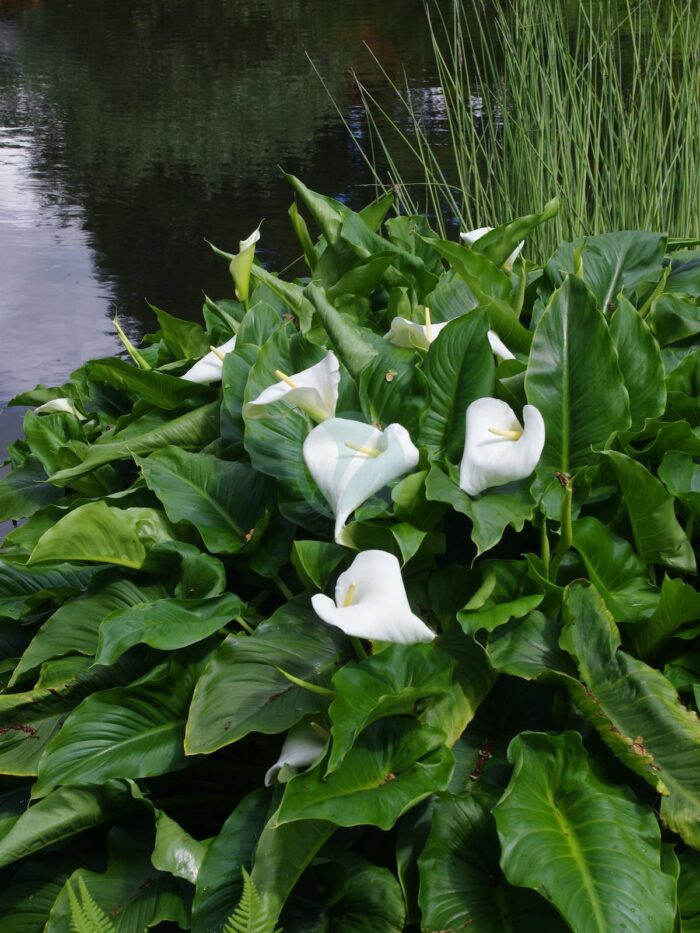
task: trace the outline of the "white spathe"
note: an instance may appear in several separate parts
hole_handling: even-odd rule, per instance
[[[223,357],[235,348],[236,340],[236,335],[218,347],[213,349],[203,357],[181,376],[182,379],[197,383],[206,384],[221,380],[223,367]]]
[[[45,403],[34,409],[34,414],[51,413],[68,413],[74,416],[83,422],[86,418],[76,407],[72,399],[68,398],[56,398]]]
[[[284,766],[292,768],[304,768],[313,765],[320,759],[324,752],[328,741],[320,735],[306,722],[301,722],[290,729],[283,744],[279,758],[268,770],[265,775],[264,782],[266,786],[270,786]]]
[[[480,238],[493,230],[493,227],[487,226],[460,233],[460,240],[465,244],[469,246],[473,245]],[[516,260],[524,247],[524,241],[521,241],[504,263],[504,268],[511,270]]]
[[[297,408],[306,412],[318,423],[334,417],[339,391],[340,373],[338,360],[330,350],[320,362],[300,372],[291,374],[263,391],[256,399],[249,402],[244,406],[243,414],[251,418],[260,418],[269,415],[268,406],[281,402],[291,408]]]
[[[405,428],[398,424],[391,424],[383,431],[363,422],[339,418],[332,418],[315,427],[307,436],[303,445],[303,459],[313,478],[331,507],[335,518],[335,539],[340,541],[346,520],[355,509],[388,483],[413,469],[418,463],[419,453]]]
[[[464,452],[460,468],[460,487],[470,495],[475,496],[489,488],[499,486],[528,477],[535,468],[540,458],[545,440],[545,428],[543,419],[538,409],[531,405],[525,405],[523,411],[524,426],[520,424],[514,412],[503,400],[485,397],[477,400],[469,405],[466,412],[466,435]]]
[[[394,346],[412,349],[428,350],[430,345],[449,322],[433,323],[429,325],[422,325],[397,316],[391,322],[390,330],[385,336]],[[513,353],[504,344],[494,330],[489,330],[487,334],[490,346],[494,355],[504,360],[515,358]]]
[[[348,635],[383,642],[406,644],[432,641],[436,634],[417,616],[411,611],[402,578],[399,562],[393,554],[378,550],[370,550],[359,553],[349,568],[338,577],[335,590],[335,601],[324,594],[315,594],[312,598],[312,605],[317,615],[325,622],[339,628]]]

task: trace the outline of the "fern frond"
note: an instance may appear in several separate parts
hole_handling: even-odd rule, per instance
[[[275,928],[274,922],[267,916],[254,883],[246,870],[242,867],[243,885],[242,895],[234,913],[228,920],[222,933],[282,933],[281,928]]]
[[[69,881],[67,885],[67,889],[71,913],[71,928],[74,933],[115,933],[115,928],[107,916],[91,896],[83,878],[78,877],[79,899]]]

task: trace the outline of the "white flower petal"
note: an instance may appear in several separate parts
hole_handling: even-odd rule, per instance
[[[251,235],[244,240],[239,242],[239,252],[242,252],[251,246],[259,241],[261,237],[260,229],[258,227]]]
[[[431,323],[430,327],[412,322],[402,317],[395,317],[391,323],[390,330],[385,336],[393,345],[405,348],[427,350],[430,344],[447,324],[449,322]]]
[[[336,626],[349,635],[379,641],[405,644],[432,641],[436,635],[411,610],[406,594],[398,560],[394,555],[378,550],[372,550],[359,553],[352,564],[336,581],[336,602],[321,593],[312,596],[312,605],[318,616],[327,623]]]
[[[469,246],[473,245],[480,238],[493,230],[493,227],[486,226],[474,229],[475,230],[460,233],[460,240],[464,243]],[[524,241],[521,241],[503,264],[506,269],[510,270],[524,247]]]
[[[541,414],[534,406],[526,405],[523,410],[524,428],[519,422],[512,409],[503,401],[493,398],[482,398],[469,405],[466,414],[466,436],[464,452],[460,468],[460,487],[470,495],[475,496],[489,488],[505,484],[528,477],[536,467],[543,449],[545,437],[545,428]],[[491,428],[504,431],[523,431],[518,440],[505,438],[491,432]]]
[[[336,541],[340,538],[347,518],[359,506],[388,483],[406,473],[418,464],[419,454],[405,428],[398,424],[389,425],[383,432],[365,423],[333,417],[315,427],[306,438],[303,445],[303,458],[308,469],[332,509],[336,519],[335,528]],[[380,451],[376,456],[363,452],[357,448]]]
[[[83,421],[87,418],[78,411],[72,399],[68,398],[58,398],[49,401],[35,408],[33,412],[37,414],[44,413],[68,413]]]
[[[246,404],[243,411],[244,415],[253,418],[265,417],[268,413],[267,407],[281,401],[289,407],[302,409],[310,414],[316,421],[321,422],[334,416],[338,397],[340,378],[339,364],[334,354],[329,351],[321,362],[300,372],[291,374],[288,381],[280,381],[264,390],[256,399]],[[292,387],[289,382],[294,383],[296,387]]]
[[[223,367],[223,360],[212,350],[203,357],[181,376],[182,379],[197,383],[206,384],[221,380]],[[216,349],[220,354],[224,355],[234,349],[236,342],[236,337],[234,336]]]
[[[308,723],[302,722],[290,729],[284,742],[278,760],[267,771],[264,780],[265,786],[270,786],[280,770],[286,765],[295,768],[304,768],[315,764],[323,754],[327,745],[327,741],[314,731]]]
[[[487,335],[491,349],[495,356],[503,360],[515,359],[514,355],[499,338],[495,331],[489,330]]]

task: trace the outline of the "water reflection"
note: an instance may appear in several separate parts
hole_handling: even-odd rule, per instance
[[[210,255],[203,238],[229,247],[265,218],[261,256],[278,266],[295,257],[286,214],[291,195],[276,166],[298,173],[319,189],[358,203],[370,177],[308,61],[312,57],[357,133],[362,131],[360,104],[349,69],[355,67],[366,81],[382,84],[362,44],[369,43],[392,76],[399,78],[404,67],[437,120],[428,40],[420,0],[336,0],[201,0],[195,6],[183,0],[59,0],[10,3],[0,0],[0,269],[5,293],[0,308],[0,402],[37,382],[58,383],[84,358],[115,351],[108,315],[114,303],[134,332],[153,325],[143,298],[181,314],[196,314],[204,287],[213,294],[230,292],[225,269]]]

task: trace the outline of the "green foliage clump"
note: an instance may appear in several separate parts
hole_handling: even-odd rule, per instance
[[[14,400],[26,406],[25,437],[10,447],[10,471],[0,482],[0,520],[17,519],[0,552],[0,871],[0,929],[140,931],[165,924],[195,931],[373,931],[457,929],[661,933],[698,925],[700,872],[700,600],[696,572],[700,437],[700,250],[679,248],[661,234],[625,231],[561,243],[543,267],[514,255],[520,243],[556,214],[557,204],[505,224],[468,246],[441,239],[421,216],[389,216],[391,197],[356,213],[290,179],[298,199],[291,213],[309,270],[290,282],[254,263],[254,238],[244,242],[233,267],[239,299],[205,300],[202,326],[154,309],[160,328],[126,359],[90,360],[61,388],[38,387]],[[313,238],[303,214],[321,230]]]

